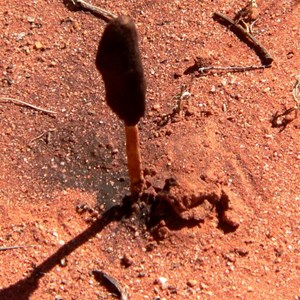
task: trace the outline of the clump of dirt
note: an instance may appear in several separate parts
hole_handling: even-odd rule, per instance
[[[233,193],[227,188],[223,188],[219,185],[214,183],[208,183],[202,180],[192,181],[186,179],[178,179],[170,178],[165,181],[163,189],[159,191],[154,198],[151,210],[151,215],[156,221],[167,220],[170,225],[176,223],[180,228],[180,223],[185,226],[189,224],[195,224],[203,222],[213,214],[217,216],[219,220],[219,227],[227,231],[229,230],[233,231],[239,227],[241,221],[238,216],[240,207],[236,207],[237,202]]]

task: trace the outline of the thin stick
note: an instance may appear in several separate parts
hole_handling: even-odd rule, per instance
[[[296,82],[293,88],[292,93],[293,98],[295,102],[295,106],[285,110],[283,113],[279,114],[278,111],[273,115],[271,119],[272,127],[281,127],[283,128],[279,131],[283,131],[285,129],[288,124],[295,120],[298,116],[299,105],[298,98],[298,92],[299,94],[298,88],[300,85],[300,75],[296,75]]]
[[[21,100],[20,100],[13,98],[5,97],[1,97],[0,100],[0,102],[9,102],[22,105],[36,110],[41,111],[45,113],[52,114],[57,114],[57,112],[49,110],[44,109],[40,107],[30,104]]]
[[[37,140],[42,138],[42,137],[46,135],[46,143],[49,144],[50,140],[50,133],[55,131],[55,128],[51,128],[47,131],[42,133],[36,137],[31,140],[30,140],[29,144],[30,144]]]
[[[243,28],[237,24],[231,19],[221,13],[215,12],[212,17],[220,23],[226,26],[237,35],[242,37],[244,41],[245,42],[249,45],[250,44],[256,52],[258,56],[259,56],[261,60],[263,65],[271,65],[273,61],[273,59],[267,51],[257,39]]]
[[[29,144],[30,144],[37,140],[41,138],[46,134],[44,133],[40,134],[40,135],[36,137],[31,140],[30,140]]]
[[[205,67],[201,67],[197,70],[201,73],[212,70],[212,71],[216,70],[223,71],[243,72],[245,71],[254,70],[263,69],[271,67],[270,63],[269,65],[253,66],[230,66],[226,67],[220,66],[221,67],[213,66]]]
[[[125,126],[126,142],[126,148],[128,167],[128,171],[131,183],[131,195],[134,197],[139,196],[143,192],[144,182],[143,174],[141,166],[141,157],[139,145],[139,131],[137,125],[133,126]]]
[[[4,251],[8,250],[17,249],[23,248],[34,247],[34,245],[23,246],[19,245],[20,246],[14,246],[0,247],[0,251]]]
[[[103,278],[108,284],[113,286],[115,290],[119,293],[120,299],[121,300],[129,300],[129,297],[126,290],[124,289],[116,279],[111,276],[100,270],[94,270],[90,273],[92,273],[97,281],[99,280],[103,281]]]
[[[300,75],[297,75],[296,78],[296,82],[293,88],[292,94],[293,96],[293,98],[296,103],[295,108],[297,108],[298,110],[299,106],[298,95],[299,93],[298,88],[300,85]]]
[[[104,20],[108,22],[112,20],[113,19],[118,18],[116,17],[118,16],[111,12],[95,6],[86,2],[82,0],[71,0],[74,5],[78,7],[82,8],[89,11],[93,13],[101,16]]]

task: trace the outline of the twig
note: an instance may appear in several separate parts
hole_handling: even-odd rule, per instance
[[[20,100],[13,98],[5,97],[1,97],[0,100],[0,102],[9,102],[22,105],[36,110],[41,111],[45,113],[52,114],[57,114],[57,112],[49,110],[44,109],[40,107],[30,104],[21,100]]]
[[[25,248],[34,247],[34,245],[23,246],[19,245],[20,246],[14,246],[0,247],[0,251],[3,251],[15,249]]]
[[[298,116],[299,105],[298,98],[298,92],[299,94],[298,88],[300,85],[300,75],[296,75],[296,82],[293,88],[292,93],[293,98],[295,102],[295,106],[285,110],[283,113],[279,114],[278,111],[272,116],[271,121],[272,127],[275,128],[281,127],[281,132],[285,129],[288,124],[295,120]]]
[[[82,8],[91,12],[97,15],[99,15],[107,22],[111,21],[113,19],[117,18],[118,16],[111,12],[95,6],[86,2],[82,0],[71,0],[74,5],[80,8]]]
[[[55,131],[55,128],[51,128],[47,131],[42,133],[36,137],[31,140],[30,140],[29,144],[31,144],[35,141],[41,139],[42,137],[46,135],[46,139],[45,139],[47,144],[51,143],[50,142],[50,133]]]
[[[204,73],[208,71],[213,71],[215,70],[220,71],[239,72],[243,72],[253,70],[255,70],[269,68],[271,67],[271,64],[267,65],[255,66],[230,66],[226,67],[221,66],[221,67],[214,66],[202,67],[198,68],[198,70],[200,73]]]
[[[281,128],[280,132],[281,132],[286,128],[288,124],[295,120],[297,117],[298,112],[297,108],[293,107],[292,108],[286,109],[283,113],[279,114],[278,111],[272,116],[271,120],[272,128]],[[294,113],[294,116],[292,116],[292,113]]]
[[[295,108],[298,109],[299,107],[298,95],[299,95],[298,87],[300,86],[300,74],[296,76],[296,82],[293,88],[292,95],[294,99],[294,100],[296,103]]]
[[[46,134],[44,133],[43,133],[39,135],[31,140],[30,140],[29,144],[30,144],[37,140],[41,138]]]
[[[173,109],[173,112],[179,114],[181,110],[182,106],[182,100],[191,96],[190,92],[186,91],[187,86],[182,84],[180,93],[178,93],[175,97],[176,101],[176,105]]]
[[[107,283],[115,289],[118,293],[120,297],[120,300],[129,300],[129,298],[128,294],[125,289],[121,287],[121,286],[117,281],[117,280],[100,270],[94,270],[90,273],[92,273],[97,281],[101,281],[105,283]]]
[[[271,65],[273,61],[273,59],[267,51],[255,37],[233,21],[233,20],[222,14],[217,12],[213,13],[213,18],[220,23],[226,26],[245,42],[254,49],[261,60],[263,65]]]

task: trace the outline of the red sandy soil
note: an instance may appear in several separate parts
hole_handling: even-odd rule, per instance
[[[0,38],[0,150],[1,156],[0,179],[0,247],[27,246],[23,248],[0,250],[0,299],[117,299],[115,292],[92,275],[92,270],[101,270],[116,280],[133,299],[300,299],[300,116],[285,125],[283,117],[273,128],[270,120],[277,111],[281,113],[295,105],[292,93],[300,67],[300,2],[295,0],[258,1],[261,12],[253,33],[275,60],[269,69],[240,72],[216,72],[184,74],[198,56],[213,66],[261,65],[255,52],[222,25],[212,19],[212,14],[217,11],[233,17],[246,1],[192,1],[96,1],[92,3],[115,13],[130,15],[136,23],[139,32],[142,57],[148,84],[146,117],[140,121],[141,149],[150,194],[163,188],[166,178],[175,178],[180,185],[171,190],[173,198],[168,200],[178,214],[164,212],[159,223],[149,224],[148,211],[125,216],[116,220],[90,221],[98,215],[92,212],[77,213],[76,206],[83,203],[91,207],[100,206],[100,214],[120,203],[130,193],[124,150],[124,126],[106,105],[103,82],[95,66],[95,54],[106,23],[88,12],[72,9],[71,1],[37,0],[23,1],[9,0],[0,5]],[[56,112],[51,114],[5,101],[8,96]],[[194,201],[199,193],[205,198],[214,193],[216,203]],[[181,91],[186,92],[179,113],[174,113]]]

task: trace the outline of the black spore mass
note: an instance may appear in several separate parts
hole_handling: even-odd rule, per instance
[[[145,112],[145,105],[146,83],[143,70],[140,53],[138,46],[138,37],[136,28],[134,22],[128,16],[120,16],[109,23],[105,29],[101,40],[99,46],[96,59],[96,66],[102,76],[105,85],[106,93],[106,101],[110,108],[124,121],[126,125],[131,126],[136,125]]]

